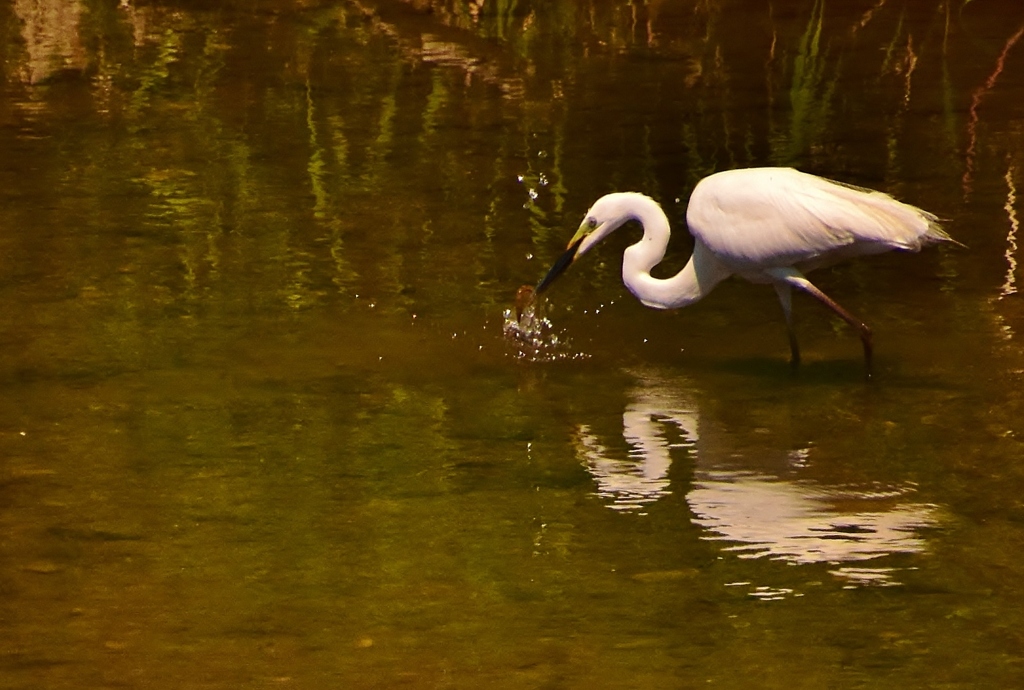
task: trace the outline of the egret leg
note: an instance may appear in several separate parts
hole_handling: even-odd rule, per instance
[[[789,269],[776,276],[787,284],[798,288],[808,293],[831,310],[850,325],[857,330],[862,341],[867,377],[871,379],[873,355],[872,333],[870,328],[862,321],[853,315],[815,286],[798,272],[793,269]]]
[[[791,352],[791,365],[795,367],[799,365],[800,359],[799,345],[797,340],[793,316],[792,308],[791,287],[789,283],[783,282],[774,282],[773,285],[778,295],[784,314],[787,326],[789,341]]]

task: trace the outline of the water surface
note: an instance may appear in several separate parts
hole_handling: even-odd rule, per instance
[[[1019,258],[1024,11],[1012,2],[443,2],[102,3],[13,1],[0,6],[0,386],[0,685],[7,687],[795,687],[1008,688],[1023,682],[1024,357]],[[856,335],[809,299],[795,299],[805,364],[794,374],[774,291],[729,280],[702,303],[672,314],[643,309],[619,283],[619,254],[636,235],[625,229],[572,268],[548,294],[549,349],[537,358],[502,332],[518,286],[536,282],[561,251],[591,202],[606,191],[636,189],[660,200],[676,227],[665,272],[682,267],[691,245],[682,225],[687,196],[698,179],[719,169],[782,164],[885,191],[936,213],[964,246],[874,257],[814,274],[815,283],[875,328],[876,379],[866,384]]]

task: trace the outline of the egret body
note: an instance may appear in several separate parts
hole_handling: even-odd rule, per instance
[[[622,268],[623,283],[646,306],[661,309],[681,308],[700,300],[725,278],[736,274],[751,282],[773,285],[779,297],[788,327],[792,363],[799,364],[800,354],[793,323],[791,291],[794,286],[815,298],[860,332],[868,375],[871,371],[872,343],[870,328],[812,284],[803,273],[854,257],[881,253],[896,249],[915,252],[930,244],[952,240],[939,226],[936,216],[877,191],[852,186],[788,168],[753,168],[719,172],[701,180],[692,192],[685,217],[694,241],[694,250],[684,269],[667,280],[653,277],[650,272],[665,256],[670,234],[669,220],[656,201],[639,193],[613,193],[602,197],[591,207],[566,250],[536,287],[540,294],[573,262],[626,222],[637,221],[643,226],[643,239],[624,250]]]

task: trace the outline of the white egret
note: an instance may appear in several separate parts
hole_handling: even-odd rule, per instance
[[[650,270],[664,258],[670,235],[669,221],[657,201],[638,193],[613,193],[602,197],[591,207],[566,250],[535,289],[541,294],[573,261],[625,223],[636,220],[643,226],[643,238],[624,251],[622,269],[623,284],[646,306],[661,309],[681,308],[699,301],[727,276],[738,275],[754,283],[773,285],[780,299],[788,328],[792,362],[797,365],[801,359],[793,322],[791,292],[793,286],[813,296],[859,332],[869,377],[872,363],[871,329],[812,284],[803,273],[853,257],[881,253],[895,249],[917,252],[926,245],[952,240],[939,225],[936,216],[877,191],[844,184],[788,168],[753,168],[719,172],[701,180],[692,192],[685,217],[694,240],[693,253],[685,267],[671,279],[652,278]]]

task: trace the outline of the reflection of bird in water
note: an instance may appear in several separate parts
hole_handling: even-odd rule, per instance
[[[675,449],[692,449],[697,437],[697,414],[692,403],[682,398],[674,386],[664,385],[659,379],[641,378],[642,384],[630,392],[628,401],[622,415],[622,436],[630,448],[627,459],[618,459],[605,447],[587,425],[580,425],[577,441],[580,452],[589,470],[598,483],[598,494],[610,500],[609,506],[614,509],[628,511],[641,508],[669,493],[669,470],[672,460],[671,451]],[[667,432],[671,429],[676,440],[671,440]]]
[[[837,487],[824,487],[812,483],[784,481],[767,475],[734,471],[700,471],[687,500],[695,515],[694,522],[713,533],[708,539],[732,542],[738,545],[727,548],[747,558],[767,557],[793,563],[849,562],[866,560],[899,552],[907,553],[922,551],[925,543],[914,531],[935,524],[933,505],[900,503],[909,489],[895,489],[887,491],[845,491]],[[845,514],[832,505],[856,501],[862,509]]]
[[[601,198],[592,206],[567,249],[537,286],[537,293],[543,292],[576,259],[626,222],[636,220],[643,226],[644,238],[624,251],[622,273],[624,284],[646,306],[663,309],[681,308],[702,299],[723,279],[735,274],[755,283],[772,284],[777,291],[787,322],[793,364],[799,363],[800,355],[792,320],[791,293],[793,286],[811,295],[860,332],[867,369],[870,375],[872,352],[871,330],[865,324],[809,282],[803,273],[857,256],[876,254],[895,249],[917,252],[926,245],[951,240],[930,213],[898,201],[884,193],[847,185],[787,168],[754,168],[721,172],[703,179],[693,191],[687,209],[687,223],[696,243],[688,264],[671,279],[652,278],[650,271],[664,258],[670,234],[669,221],[656,201],[637,193],[612,193]]]
[[[898,486],[885,489],[830,486],[804,479],[787,480],[760,469],[745,468],[735,452],[736,440],[722,430],[703,423],[696,402],[686,394],[686,383],[649,373],[637,374],[637,385],[627,392],[628,401],[622,415],[622,436],[630,448],[624,457],[610,450],[590,427],[582,424],[577,438],[579,457],[597,483],[597,492],[615,511],[643,513],[670,491],[669,471],[674,458],[687,457],[694,461],[692,488],[686,496],[693,522],[705,530],[704,539],[729,543],[726,549],[744,558],[768,558],[794,564],[821,563],[844,564],[857,563],[896,553],[921,553],[926,545],[918,530],[937,524],[935,506],[906,501],[912,487]],[[790,469],[801,470],[813,449],[788,450],[761,446],[761,457],[751,459],[761,466],[773,454]],[[841,578],[874,584],[893,584],[886,568],[845,568],[835,571]]]

